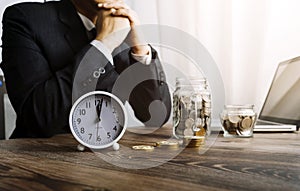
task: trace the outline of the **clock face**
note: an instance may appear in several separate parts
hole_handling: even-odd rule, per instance
[[[105,148],[110,146],[121,138],[125,131],[126,125],[126,114],[125,109],[123,105],[119,99],[113,95],[109,93],[100,91],[95,91],[84,95],[75,102],[71,110],[70,117],[70,124],[71,130],[74,136],[81,144],[90,148],[98,149]]]

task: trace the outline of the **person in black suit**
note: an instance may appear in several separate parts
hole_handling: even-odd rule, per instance
[[[80,80],[75,82],[74,77],[85,56],[89,54],[90,61],[98,63],[105,71],[97,80],[96,87],[87,91],[91,91],[96,89],[111,92],[116,81],[124,72],[134,66],[142,66],[144,71],[155,78],[141,82],[132,89],[129,100],[122,100],[130,103],[138,119],[148,125],[161,126],[168,120],[171,108],[169,90],[165,80],[165,76],[155,50],[148,45],[141,42],[140,37],[135,30],[138,20],[135,14],[124,2],[112,0],[62,0],[44,3],[25,3],[17,4],[7,8],[3,16],[2,59],[1,67],[4,73],[9,97],[17,114],[16,127],[11,138],[30,137],[49,137],[59,133],[69,132],[68,118],[72,103],[72,91],[75,87],[79,90],[84,89]],[[160,100],[163,104],[165,114],[163,119],[153,120],[148,110],[149,105],[155,100]],[[132,28],[130,33],[112,40],[110,38],[111,34],[127,26]],[[85,71],[92,72],[93,63],[84,63]],[[96,36],[89,35],[88,30],[95,26],[96,30]],[[135,73],[125,76],[129,81],[134,79]],[[81,96],[86,90],[76,95]],[[163,111],[158,108],[158,113]],[[92,36],[92,40],[88,39]]]

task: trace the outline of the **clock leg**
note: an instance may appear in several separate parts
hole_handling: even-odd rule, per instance
[[[82,152],[83,150],[84,152],[85,148],[83,145],[79,144],[77,146],[77,150]]]
[[[118,143],[114,143],[113,146],[113,150],[118,151],[120,147]]]

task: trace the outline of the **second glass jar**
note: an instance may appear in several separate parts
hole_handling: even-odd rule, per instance
[[[256,122],[256,118],[257,114],[254,110],[254,105],[250,104],[245,104],[247,105],[225,105],[223,110],[220,115],[221,125],[222,123],[222,128],[224,132],[224,137],[252,137],[254,128]]]

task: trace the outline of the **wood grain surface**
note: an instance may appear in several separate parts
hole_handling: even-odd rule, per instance
[[[0,190],[54,190],[103,191],[126,190],[235,190],[300,190],[300,136],[298,132],[292,133],[269,133],[255,134],[253,138],[224,138],[220,135],[210,143],[209,147],[204,148],[165,148],[157,147],[152,151],[138,151],[131,149],[131,146],[140,144],[153,145],[157,141],[170,139],[171,129],[166,127],[149,134],[138,134],[127,131],[120,142],[121,146],[120,151],[114,151],[110,148],[96,152],[87,151],[81,152],[76,150],[77,143],[70,134],[66,135],[59,135],[49,139],[28,139],[6,140],[0,141]]]

